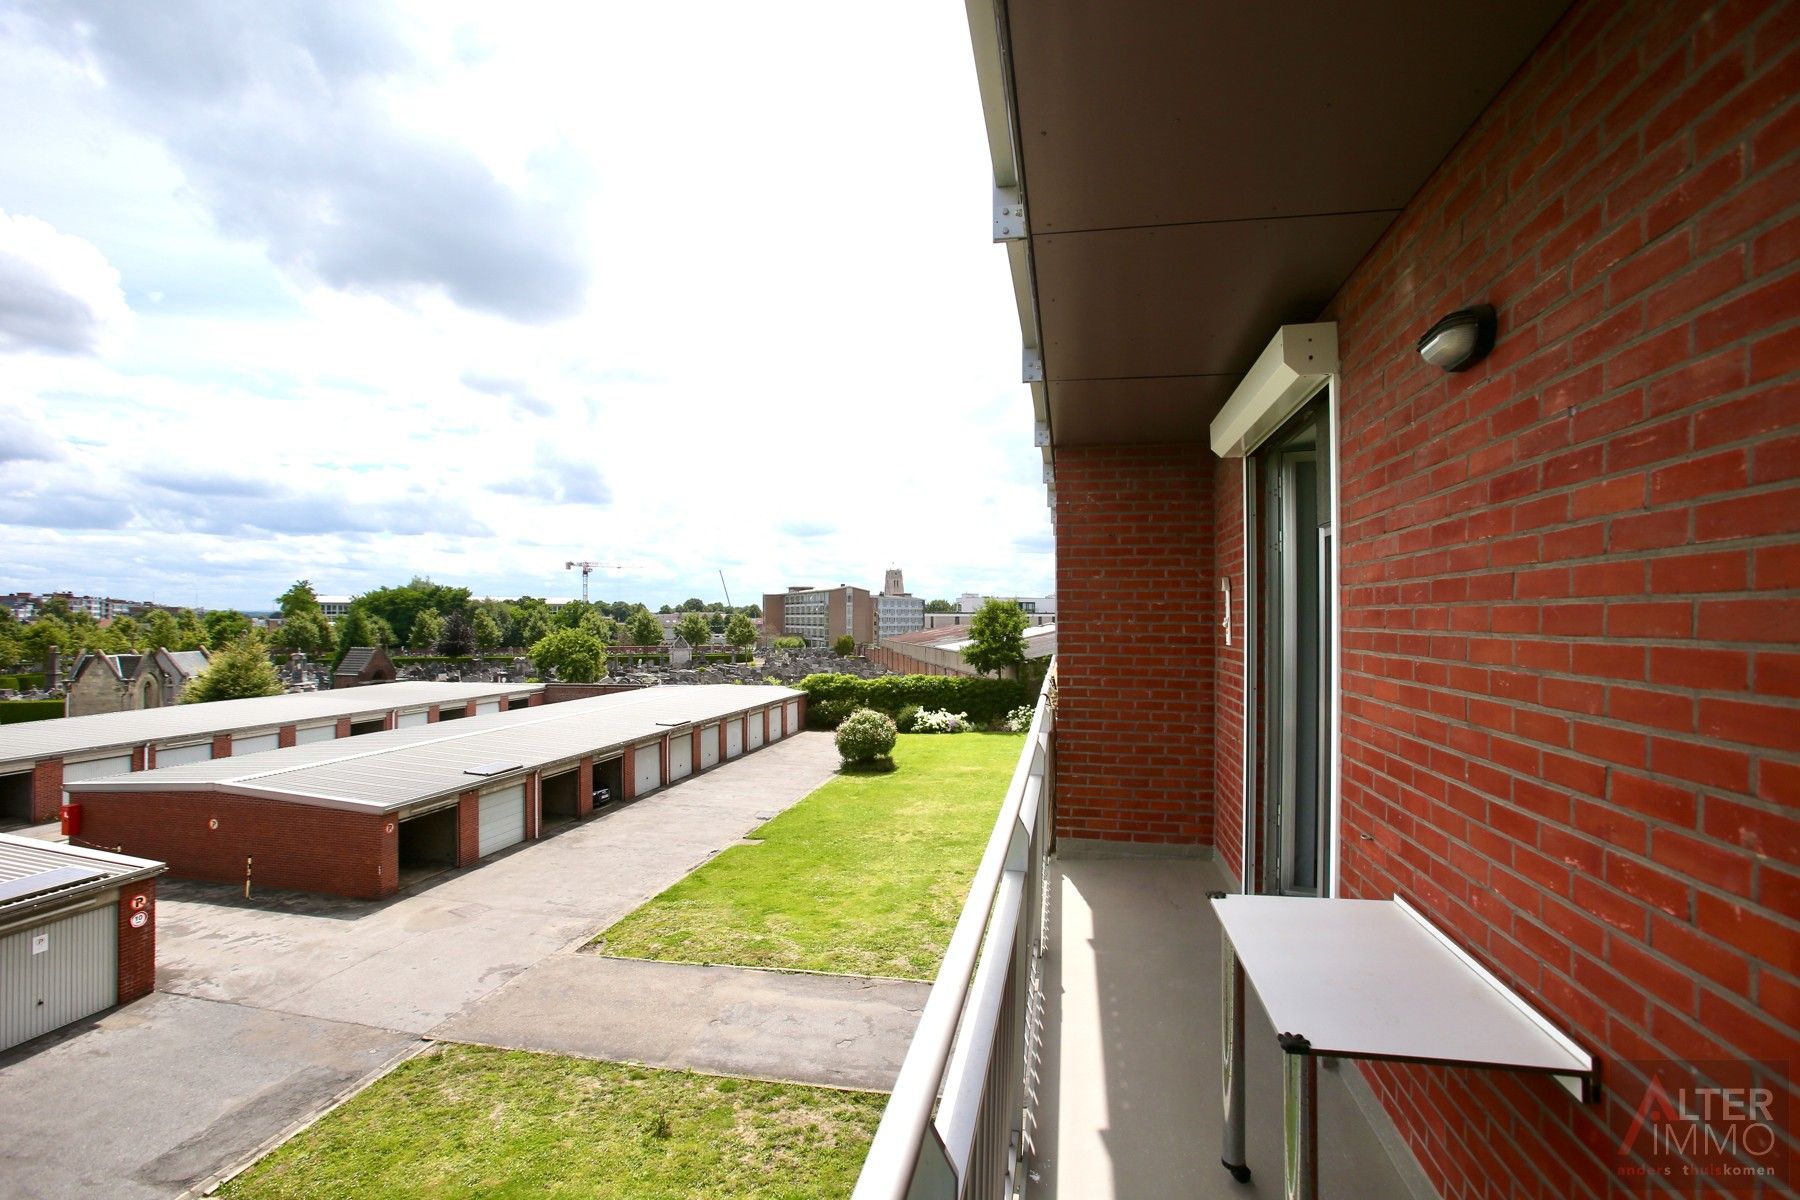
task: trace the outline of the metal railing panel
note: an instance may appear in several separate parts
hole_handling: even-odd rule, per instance
[[[969,892],[858,1181],[854,1200],[959,1200],[963,1197],[998,1198],[1012,1195],[1022,1143],[1028,1019],[1033,1010],[1034,962],[1042,951],[1045,905],[1043,861],[1049,846],[1054,785],[1053,725],[1056,670],[1052,662],[1023,747]]]

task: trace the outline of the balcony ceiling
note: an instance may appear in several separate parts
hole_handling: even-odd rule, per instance
[[[1012,58],[1012,93],[1054,444],[1202,441],[1207,424],[1280,323],[1313,320],[1376,240],[1567,7],[1567,0],[1521,0],[1479,5],[1381,0],[1352,4],[1323,0],[1259,3],[1225,0],[1016,0],[1003,9]]]

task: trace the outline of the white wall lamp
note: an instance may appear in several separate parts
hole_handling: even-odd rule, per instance
[[[1460,372],[1475,364],[1487,355],[1495,343],[1496,319],[1494,307],[1487,305],[1478,305],[1458,310],[1439,320],[1417,341],[1418,352],[1425,361],[1448,372]]]

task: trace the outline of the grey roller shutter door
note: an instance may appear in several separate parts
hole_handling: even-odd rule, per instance
[[[0,1050],[56,1029],[114,1005],[117,998],[117,903],[0,937]]]

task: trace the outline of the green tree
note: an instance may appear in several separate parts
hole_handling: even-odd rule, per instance
[[[834,652],[841,657],[849,657],[854,655],[856,646],[854,635],[846,633],[836,638],[833,643]]]
[[[555,624],[564,628],[580,628],[584,617],[595,607],[589,602],[574,598],[555,610]]]
[[[146,617],[144,622],[146,649],[153,650],[159,648],[174,649],[179,647],[180,633],[174,616],[165,610],[155,608]]]
[[[279,611],[284,620],[303,613],[310,613],[323,616],[323,611],[318,602],[317,596],[309,581],[303,579],[297,581],[277,598]]]
[[[924,611],[928,613],[950,613],[955,611],[954,605],[950,601],[942,599],[935,599],[927,602],[924,607]]]
[[[748,617],[755,619],[759,619],[764,615],[759,604],[750,604],[742,607],[741,612]]]
[[[546,601],[538,597],[522,596],[510,605],[510,620],[506,633],[508,645],[530,648],[555,626],[553,615]]]
[[[627,623],[627,631],[631,644],[637,646],[657,646],[663,644],[662,624],[644,606],[640,606]]]
[[[175,617],[178,633],[178,645],[172,648],[183,650],[195,650],[207,647],[207,632],[198,615],[188,608],[181,608],[176,612]]]
[[[471,601],[468,588],[455,588],[437,584],[426,578],[415,577],[403,586],[382,588],[363,593],[356,601],[373,616],[382,618],[392,631],[394,645],[414,645],[413,624],[420,612],[430,608],[441,614],[465,610]]]
[[[706,614],[710,632],[714,634],[722,634],[726,632],[728,622],[724,613],[717,611]]]
[[[336,637],[330,623],[321,610],[315,613],[302,610],[284,618],[281,626],[273,632],[270,639],[273,645],[284,650],[300,652],[314,658],[321,658],[331,653],[336,644]]]
[[[393,631],[384,620],[365,609],[359,600],[351,605],[348,613],[340,625],[337,653],[333,661],[334,668],[341,661],[351,648],[393,645]]]
[[[106,636],[109,651],[115,653],[128,653],[148,649],[145,644],[146,636],[143,626],[129,615],[122,615],[114,618],[104,631]]]
[[[179,699],[183,704],[281,694],[283,690],[281,680],[269,659],[265,644],[254,632],[243,635],[227,643],[212,654],[209,665],[186,686]]]
[[[990,598],[971,619],[968,627],[970,644],[962,650],[962,657],[979,673],[1001,675],[1009,668],[1018,668],[1024,664],[1026,646],[1024,634],[1028,621],[1026,614],[1016,602]]]
[[[429,652],[436,647],[443,637],[445,626],[444,620],[434,608],[425,608],[415,615],[411,633],[411,641],[407,643],[411,647]]]
[[[531,647],[530,656],[537,669],[546,676],[553,672],[558,680],[565,682],[592,682],[603,675],[605,660],[605,646],[594,636],[581,630],[557,629],[547,634]]]
[[[497,648],[502,644],[503,628],[492,612],[485,608],[478,608],[471,621],[475,648],[482,653],[487,653]]]
[[[310,657],[320,658],[330,653],[336,644],[331,624],[318,601],[315,591],[308,580],[298,580],[276,599],[283,623],[272,637],[273,644],[281,648],[306,654]]]
[[[711,627],[707,619],[697,611],[689,610],[676,624],[675,635],[691,647],[698,649],[710,645]]]
[[[754,645],[757,637],[755,627],[748,616],[740,612],[732,617],[725,632],[726,642],[737,649],[742,650]]]
[[[475,637],[474,624],[463,612],[451,613],[444,623],[443,632],[437,643],[438,653],[453,657],[462,657],[472,654],[475,648]]]
[[[660,615],[672,615],[675,611],[669,604],[662,604],[656,612]]]
[[[234,609],[209,611],[201,620],[206,633],[206,647],[210,650],[218,650],[246,635],[253,628],[250,619],[244,614]]]
[[[694,597],[690,597],[681,604],[679,611],[687,612],[698,612],[705,611],[707,606],[703,600]]]
[[[610,646],[618,643],[620,634],[619,625],[596,605],[584,613],[577,628],[594,636],[604,644]]]
[[[72,614],[68,602],[60,597],[51,597],[37,607],[37,619],[50,618],[66,623]]]

